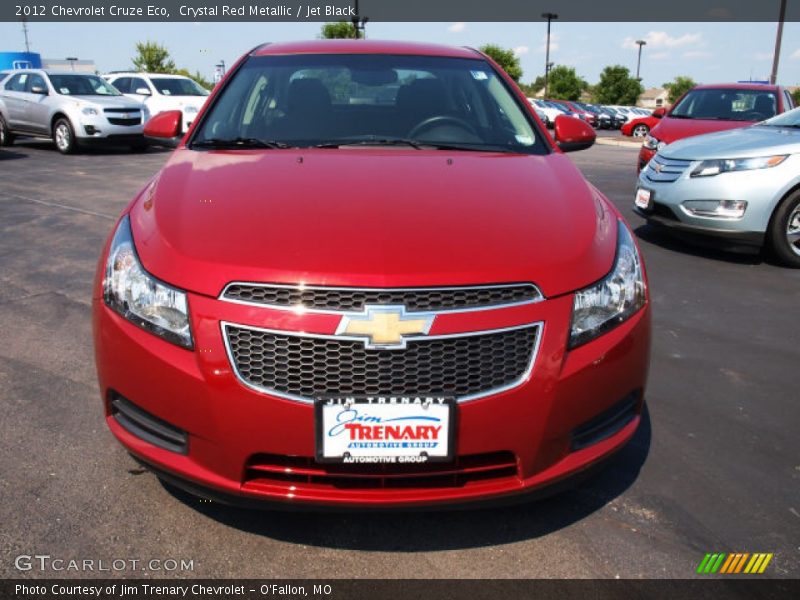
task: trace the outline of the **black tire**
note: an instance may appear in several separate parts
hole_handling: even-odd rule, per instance
[[[68,119],[63,117],[56,120],[53,126],[52,133],[52,138],[58,151],[63,154],[71,154],[76,152],[77,148],[77,143],[72,125]]]
[[[13,144],[15,137],[10,131],[6,122],[2,116],[0,116],[0,146],[8,146]]]
[[[768,243],[776,258],[787,267],[800,268],[800,190],[795,190],[783,199],[776,209],[771,218],[767,233]]]

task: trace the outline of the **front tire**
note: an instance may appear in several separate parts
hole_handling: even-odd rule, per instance
[[[0,115],[0,147],[4,146],[8,146],[12,144],[14,140],[14,135],[10,132],[7,124],[4,118]]]
[[[643,124],[639,124],[634,127],[632,131],[632,136],[635,138],[642,138],[646,137],[649,133],[649,127]]]
[[[60,118],[54,123],[52,138],[58,151],[63,154],[71,154],[75,152],[77,148],[77,144],[75,138],[74,131],[68,119],[64,118]]]
[[[775,255],[784,265],[794,268],[800,268],[800,190],[796,190],[783,199],[772,216],[767,233],[770,246]]]

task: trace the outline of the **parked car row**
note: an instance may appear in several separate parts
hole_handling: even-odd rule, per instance
[[[169,110],[180,110],[183,116],[182,131],[186,130],[202,107],[209,92],[184,76],[141,73],[116,73],[101,77],[90,74],[50,71],[39,69],[20,69],[0,74],[0,146],[10,145],[18,135],[52,139],[60,153],[70,154],[80,147],[100,144],[126,146],[135,151],[146,149],[147,142],[143,134],[144,123],[153,115]]]
[[[529,102],[533,105],[539,115],[548,127],[552,127],[552,124],[557,116],[564,115],[576,117],[585,121],[598,129],[611,129],[618,130],[632,120],[650,115],[650,111],[634,107],[612,106],[605,106],[575,101],[548,99],[540,99],[528,98]]]
[[[800,109],[795,108],[791,95],[783,87],[758,84],[698,85],[680,98],[669,111],[657,111],[653,116],[657,123],[650,124],[639,154],[637,166],[640,172],[634,202],[635,210],[651,224],[680,232],[698,233],[720,239],[727,245],[769,248],[783,264],[800,268]]]

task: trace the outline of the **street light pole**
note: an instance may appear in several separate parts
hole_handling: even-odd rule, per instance
[[[551,21],[558,19],[558,15],[554,13],[548,12],[542,14],[541,17],[547,20],[546,56],[545,65],[545,82],[544,97],[548,97],[549,72],[551,63],[549,57],[550,49],[551,27]]]
[[[642,40],[638,40],[635,42],[638,46],[638,57],[637,64],[636,77],[637,81],[641,81],[640,72],[642,49],[643,46],[646,45],[646,41]]]
[[[774,53],[772,70],[770,78],[770,82],[773,86],[776,82],[782,41],[783,27],[785,18],[786,6],[786,0],[781,0],[778,26]]]

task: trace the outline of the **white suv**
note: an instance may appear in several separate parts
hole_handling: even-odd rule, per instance
[[[164,111],[177,110],[183,112],[183,131],[187,130],[196,117],[210,93],[190,78],[179,75],[133,72],[116,72],[103,76],[122,93],[130,98],[143,102],[152,116]]]

